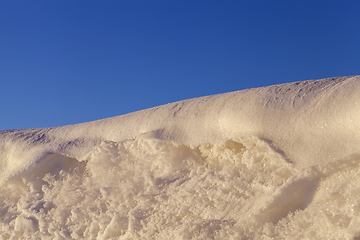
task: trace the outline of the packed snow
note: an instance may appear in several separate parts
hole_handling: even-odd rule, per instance
[[[186,100],[107,119],[79,124],[52,128],[11,130],[0,131],[0,239],[360,239],[360,127],[360,76],[351,76],[282,84]]]

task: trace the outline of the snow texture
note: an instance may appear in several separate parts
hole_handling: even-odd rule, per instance
[[[62,127],[36,129],[6,130],[0,132],[0,239],[353,239],[360,239],[360,165],[360,76],[354,76],[289,83],[186,100],[107,119]]]

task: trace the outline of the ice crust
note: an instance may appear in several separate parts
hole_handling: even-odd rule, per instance
[[[289,83],[186,100],[107,119],[74,125],[39,129],[6,130],[0,132],[0,239],[253,239],[360,239],[360,188],[357,184],[360,180],[360,76],[353,76]]]

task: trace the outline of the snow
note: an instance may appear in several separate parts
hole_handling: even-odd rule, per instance
[[[360,188],[357,184],[360,180],[360,76],[351,76],[289,83],[186,100],[107,119],[79,124],[52,128],[12,130],[0,131],[0,239],[244,239],[356,239],[360,237]]]

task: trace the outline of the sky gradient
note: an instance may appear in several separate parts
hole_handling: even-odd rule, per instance
[[[0,129],[51,127],[85,122],[110,117],[185,99],[293,81],[360,74],[360,1],[230,1],[175,1],[171,0],[155,1],[94,1],[90,0],[24,1],[0,1],[0,79],[1,83],[0,106]]]

